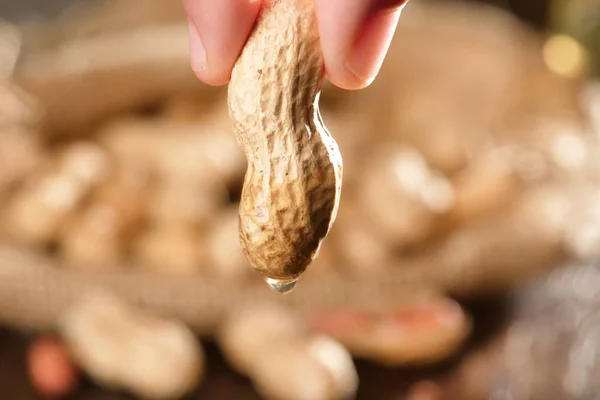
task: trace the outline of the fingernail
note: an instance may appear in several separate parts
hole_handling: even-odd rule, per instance
[[[198,32],[194,25],[188,20],[189,34],[189,38],[190,56],[191,66],[194,71],[200,71],[204,70],[208,68],[207,61],[206,51]]]
[[[347,61],[346,67],[359,81],[363,82],[363,87],[369,86],[374,80],[378,72],[378,68],[374,68],[374,66],[367,66],[364,60],[364,55],[359,51],[353,51]]]
[[[353,46],[346,60],[346,68],[361,81],[365,87],[370,85],[377,75],[382,65],[394,34],[395,30],[401,11],[399,8],[392,12],[380,12],[369,19],[363,28]]]

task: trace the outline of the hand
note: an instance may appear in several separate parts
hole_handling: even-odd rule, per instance
[[[344,89],[352,90],[367,87],[375,78],[387,53],[402,9],[407,0],[315,0],[323,54],[328,78],[334,84]],[[229,81],[231,71],[251,30],[261,6],[261,0],[182,0],[190,23],[190,47],[192,68],[199,79],[210,85],[223,85]]]

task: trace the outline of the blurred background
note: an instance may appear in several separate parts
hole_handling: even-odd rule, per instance
[[[593,399],[600,394],[600,85],[600,0],[410,1],[380,75],[370,88],[350,93],[325,84],[321,101],[322,117],[344,155],[344,188],[338,218],[317,259],[292,293],[282,296],[271,292],[248,266],[239,248],[236,211],[247,163],[232,132],[226,109],[226,89],[201,85],[189,70],[186,20],[178,1],[0,0],[0,397],[4,399],[243,399],[292,400]]]

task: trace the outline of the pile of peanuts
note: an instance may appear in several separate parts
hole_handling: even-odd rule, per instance
[[[323,120],[338,142],[344,159],[344,186],[339,215],[311,271],[332,271],[359,276],[385,276],[390,269],[422,268],[453,294],[466,295],[504,288],[571,258],[590,260],[600,258],[600,152],[599,91],[582,78],[566,78],[550,72],[544,63],[538,38],[510,18],[493,11],[475,9],[439,4],[408,7],[380,76],[370,88],[350,94],[326,85],[322,98]],[[115,7],[130,8],[134,0],[87,17],[91,24],[63,23],[63,29],[24,30],[21,60],[0,84],[0,238],[61,260],[64,268],[94,270],[147,270],[159,274],[195,275],[234,280],[255,279],[246,262],[238,240],[238,202],[247,162],[233,134],[226,107],[225,88],[208,88],[195,81],[188,67],[184,20],[163,1],[144,8],[146,14],[115,12]],[[223,342],[237,368],[249,373],[257,368],[266,381],[278,370],[260,369],[235,346],[242,324],[225,326]],[[346,383],[327,387],[327,398],[344,398],[355,389],[354,372],[344,366],[333,381]],[[326,370],[303,346],[322,348],[335,345],[314,338],[291,341],[290,353],[306,355],[302,361]],[[289,393],[268,385],[262,390],[268,398],[291,398]],[[269,324],[249,318],[247,324]],[[189,368],[197,374],[202,367],[195,364]]]
[[[431,27],[442,5],[425,12],[417,7],[401,28],[379,79],[368,90],[347,94],[330,86],[324,88],[322,103],[324,121],[339,142],[344,158],[344,193],[338,217],[313,270],[335,268],[347,273],[376,274],[433,253],[447,260],[445,252],[458,252],[453,242],[463,232],[476,250],[484,238],[499,229],[496,218],[511,214],[515,204],[540,190],[579,193],[593,187],[597,180],[598,144],[581,99],[580,83],[552,74],[543,63],[535,37],[508,18],[489,12],[495,34],[488,27],[447,22]],[[22,119],[5,122],[18,133],[4,132],[2,149],[7,155],[0,179],[5,199],[1,210],[3,235],[16,242],[51,251],[71,268],[140,268],[175,274],[205,274],[234,279],[247,278],[249,269],[239,249],[237,234],[237,204],[246,161],[233,136],[226,109],[224,89],[208,89],[195,82],[196,91],[187,90],[189,76],[175,77],[171,91],[149,105],[136,98],[112,108],[107,100],[84,93],[86,80],[101,74],[114,77],[113,86],[121,87],[123,70],[138,68],[146,80],[150,68],[128,58],[109,67],[81,64],[61,103],[56,91],[69,71],[58,70],[61,64],[42,67],[60,47],[62,54],[72,45],[72,58],[81,53],[100,46],[99,40],[116,40],[99,33],[34,51],[16,69],[14,80],[42,99],[37,108],[21,99],[12,83],[4,83],[3,113]],[[588,222],[585,228],[569,227],[568,251],[582,257],[596,251]],[[118,33],[132,41],[135,35],[174,35],[166,22]],[[164,83],[147,82],[146,92],[156,93]],[[477,269],[477,259],[457,269]],[[536,252],[535,246],[553,245],[531,242],[527,251]],[[46,77],[33,76],[30,71],[49,71]],[[65,112],[70,105],[80,113],[75,116]],[[164,55],[164,61],[180,66],[179,62]],[[73,101],[76,93],[83,98],[79,105]],[[487,257],[505,257],[504,251]],[[131,91],[143,83],[133,82]]]
[[[217,125],[227,123],[226,117],[219,118],[212,127],[204,121],[179,121],[164,117],[144,119],[137,117],[110,122],[94,139],[77,140],[48,151],[46,156],[10,197],[3,208],[3,225],[8,236],[17,242],[40,248],[53,248],[70,268],[115,268],[131,260],[140,267],[167,273],[191,274],[204,272],[231,277],[244,276],[247,271],[237,240],[237,215],[230,194],[243,174],[244,160],[235,140],[226,129]]]
[[[251,275],[238,244],[236,202],[245,169],[245,159],[231,133],[222,101],[201,113],[193,112],[194,101],[177,97],[156,115],[116,117],[88,137],[41,148],[31,128],[16,123],[2,135],[4,156],[1,182],[6,188],[1,212],[3,233],[14,242],[52,251],[71,268],[117,268],[125,265],[173,274],[204,274],[240,280]],[[394,132],[397,125],[376,126],[380,119],[360,112],[346,118],[343,110],[323,112],[331,130],[340,132],[340,143],[346,158],[345,190],[338,219],[313,269],[342,268],[349,273],[377,274],[425,254],[423,250],[444,252],[445,244],[463,230],[489,222],[489,233],[499,227],[493,218],[506,212],[523,197],[554,184],[558,190],[586,190],[593,187],[597,148],[594,136],[585,133],[577,120],[535,121],[538,132],[526,132],[516,140],[488,132],[486,136],[435,148],[458,128],[436,116],[432,123],[444,126],[428,128],[441,135],[427,141],[418,135],[412,140]],[[570,249],[583,258],[597,253],[596,242],[586,244],[575,226]]]

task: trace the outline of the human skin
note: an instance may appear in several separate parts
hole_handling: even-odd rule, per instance
[[[322,49],[328,79],[335,85],[343,89],[352,90],[361,89],[370,85],[379,71],[389,47],[402,10],[408,0],[315,0]],[[228,83],[233,66],[237,59],[255,22],[263,0],[182,0],[189,22],[190,55],[192,68],[199,79],[208,85],[219,86]]]

